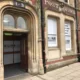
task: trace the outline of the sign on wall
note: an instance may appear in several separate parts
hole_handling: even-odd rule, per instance
[[[21,7],[21,8],[25,8],[25,4],[19,1],[14,1],[14,6]]]
[[[75,9],[69,6],[64,3],[62,3],[58,0],[44,0],[45,4],[43,4],[47,7],[45,8],[52,11],[61,12],[69,16],[75,17]]]
[[[6,41],[8,40],[4,41],[4,52],[11,52],[20,51],[20,41],[8,41],[10,40]]]
[[[71,26],[70,22],[65,22],[65,40],[66,46],[66,50],[71,50]]]
[[[21,7],[21,8],[25,8],[26,3],[30,4],[35,6],[37,2],[37,0],[14,0],[14,6]]]

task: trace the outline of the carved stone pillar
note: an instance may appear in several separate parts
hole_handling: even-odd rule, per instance
[[[0,80],[4,80],[4,73],[3,60],[3,29],[1,24],[2,24],[1,20],[2,22],[2,17],[1,19],[2,16],[0,11]]]
[[[65,36],[64,32],[65,34],[64,26],[64,22],[65,24],[64,19],[64,15],[62,13],[60,16],[60,40],[61,38],[60,43],[61,55],[61,56],[65,56],[66,55],[65,46]]]

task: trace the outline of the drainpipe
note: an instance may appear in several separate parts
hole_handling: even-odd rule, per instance
[[[79,54],[79,44],[78,35],[79,37],[78,32],[78,21],[77,10],[78,12],[77,7],[77,0],[74,0],[75,6],[75,12],[76,24],[76,33],[77,41],[76,39],[77,45],[77,53],[78,61],[80,61]]]
[[[45,21],[44,15],[44,11],[42,10],[44,10],[43,6],[43,2],[44,1],[40,0],[41,8],[41,29],[42,41],[42,53],[43,63],[44,73],[46,73],[46,61],[45,48],[45,40],[44,33],[45,35],[44,31],[45,23],[44,19]]]

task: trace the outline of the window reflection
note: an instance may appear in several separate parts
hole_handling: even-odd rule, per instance
[[[14,28],[15,25],[13,16],[8,14],[4,15],[4,18],[3,23],[4,27],[13,28]]]
[[[26,29],[26,23],[24,18],[22,17],[18,17],[17,22],[17,27],[22,29]]]

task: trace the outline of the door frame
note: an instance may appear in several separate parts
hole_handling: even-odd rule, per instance
[[[1,67],[0,68],[2,71],[1,70],[3,80],[4,78],[4,73],[3,58],[3,35],[4,29],[3,22],[3,18],[5,11],[9,10],[8,9],[13,11],[20,12],[24,14],[25,13],[27,17],[29,26],[27,27],[29,27],[29,31],[30,31],[28,35],[28,46],[29,44],[28,49],[28,54],[29,58],[28,56],[28,62],[30,62],[30,64],[28,64],[28,72],[32,74],[40,73],[38,72],[42,70],[39,70],[39,68],[43,69],[43,64],[42,62],[40,63],[42,66],[38,66],[39,64],[39,60],[42,56],[41,49],[41,38],[39,42],[39,40],[38,36],[39,38],[38,32],[40,35],[41,33],[39,33],[38,28],[39,26],[39,20],[38,15],[35,9],[33,9],[35,8],[29,5],[25,5],[25,9],[14,6],[13,7],[13,3],[12,5],[13,1],[10,1],[8,4],[8,1],[4,2],[6,1],[3,1],[1,2],[2,6],[1,4],[0,17],[1,21],[0,22],[0,27],[1,25],[0,30],[0,43],[1,41],[0,48],[1,46],[0,53],[1,53],[0,56],[0,63]],[[39,48],[39,53],[38,51]],[[3,3],[5,2],[5,4]],[[35,65],[37,66],[34,66]]]
[[[21,48],[23,48],[23,50],[21,51],[21,54],[23,54],[23,55],[21,55],[21,58],[24,60],[21,60],[22,62],[21,62],[21,66],[23,68],[26,70],[26,72],[28,72],[28,33],[23,35],[23,38],[22,38],[23,40],[21,42],[22,47]],[[22,51],[24,51],[22,52]],[[26,45],[25,45],[26,44]],[[23,56],[23,57],[22,57]]]
[[[24,51],[26,54],[25,54],[26,56],[25,55],[23,59],[25,58],[26,61],[24,61],[25,64],[23,68],[25,69],[26,71],[28,71],[28,33],[19,33],[19,32],[17,34],[23,34],[20,36],[21,38],[18,37],[18,38],[15,37],[15,40],[20,40],[20,46],[21,46],[22,44],[21,44],[22,42],[21,42],[21,39],[23,39],[26,40],[26,45],[24,46],[24,48],[27,48],[27,49],[24,49],[24,50],[27,50],[27,51]],[[6,33],[11,33],[12,35],[11,36],[13,39],[9,39],[9,40],[14,40],[13,36],[14,37],[14,34],[17,33],[15,32],[15,33],[12,32],[6,32]],[[4,37],[6,36],[7,37],[7,35],[3,35],[3,45],[4,45],[4,40],[5,40]],[[23,57],[21,56],[21,50],[20,50],[20,57]],[[4,46],[3,46],[3,50],[4,50]],[[13,54],[14,54],[14,51],[13,51]],[[4,60],[4,57],[3,57],[3,60]],[[5,39],[8,40],[8,39]],[[23,42],[24,45],[24,42]],[[4,32],[5,33],[5,32]],[[19,38],[19,39],[18,38]],[[20,47],[21,48],[21,47]],[[3,54],[4,55],[4,54]]]

